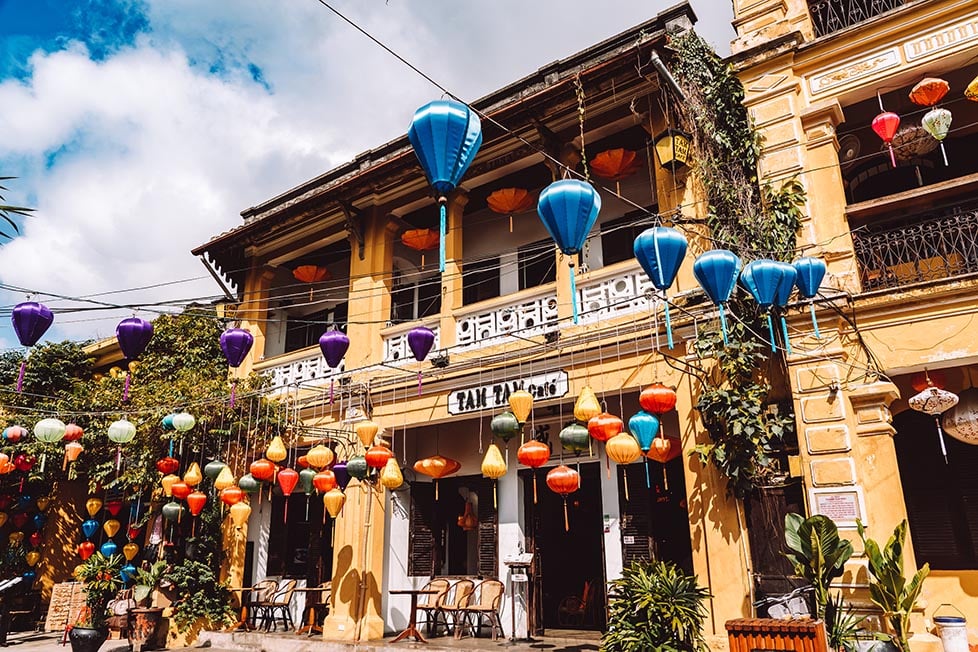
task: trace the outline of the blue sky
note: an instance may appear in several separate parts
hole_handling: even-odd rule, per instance
[[[35,207],[37,215],[26,220],[22,235],[0,247],[0,283],[73,297],[94,295],[113,303],[143,303],[214,295],[217,290],[189,249],[240,223],[240,211],[338,165],[356,154],[403,134],[416,107],[441,93],[312,0],[0,0],[0,176],[20,177],[7,183],[6,200]],[[474,99],[638,23],[672,4],[674,0],[549,0],[446,3],[442,0],[334,0],[336,7],[464,99]],[[111,336],[122,313],[59,315],[49,339]],[[731,37],[729,1],[691,0],[701,18],[698,29],[722,51],[728,51]],[[7,320],[0,323],[0,348],[15,344]],[[6,307],[24,299],[24,295],[0,291],[0,300]],[[64,299],[44,298],[53,307],[69,305]]]

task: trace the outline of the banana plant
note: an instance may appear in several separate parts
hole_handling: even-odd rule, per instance
[[[910,648],[908,640],[912,633],[910,629],[910,616],[922,589],[923,581],[929,573],[929,564],[924,564],[908,582],[904,573],[903,550],[907,529],[907,522],[905,518],[894,530],[893,534],[882,549],[877,542],[866,537],[865,528],[861,522],[857,521],[858,532],[863,542],[868,561],[870,577],[870,596],[873,603],[883,611],[893,633],[893,643],[903,652],[909,652]]]
[[[824,619],[826,606],[829,600],[829,588],[833,579],[843,574],[845,562],[853,555],[853,548],[850,542],[839,537],[837,526],[831,519],[822,515],[816,515],[806,519],[798,514],[790,513],[785,515],[785,542],[788,550],[783,553],[792,564],[795,574],[807,580],[813,586],[816,604],[816,616]]]

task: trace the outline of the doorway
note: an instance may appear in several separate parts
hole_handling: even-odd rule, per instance
[[[538,470],[537,504],[533,502],[533,469],[520,470],[523,490],[527,550],[534,553],[530,609],[530,630],[541,636],[545,630],[605,630],[605,590],[602,507],[599,463],[580,464],[581,488],[567,497],[568,529],[565,530],[563,498],[546,487],[545,478],[547,469]]]

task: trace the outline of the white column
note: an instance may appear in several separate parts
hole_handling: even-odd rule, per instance
[[[605,559],[605,576],[608,582],[620,578],[623,566],[620,523],[620,508],[618,492],[617,472],[617,464],[611,463],[610,479],[607,470],[607,461],[602,454],[599,461],[600,469]]]
[[[514,556],[524,550],[525,537],[521,523],[523,516],[523,502],[518,475],[514,464],[509,472],[498,481],[498,576],[505,586],[505,594],[500,611],[500,617],[506,637],[512,637],[512,584],[509,579],[509,568],[502,562],[505,558]],[[516,627],[517,638],[525,638],[527,634],[527,617],[525,605],[521,602],[526,586],[517,584]]]
[[[271,502],[266,495],[262,497],[260,506],[258,503],[257,494],[252,497],[251,503],[253,510],[250,516],[248,526],[248,541],[253,542],[253,578],[250,578],[252,583],[262,580],[267,576],[267,568],[271,519]],[[245,578],[244,582],[248,582],[249,578]]]
[[[381,612],[384,618],[385,632],[398,632],[404,629],[409,621],[410,596],[389,596],[388,591],[409,588],[420,588],[428,581],[427,577],[412,578],[407,575],[410,529],[410,491],[386,492],[388,518],[385,523],[385,537],[387,553],[384,560],[384,577],[382,589],[383,600]]]

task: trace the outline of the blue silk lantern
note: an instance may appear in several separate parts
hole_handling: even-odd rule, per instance
[[[415,113],[407,135],[431,186],[437,194],[440,215],[439,272],[445,272],[445,245],[447,226],[447,195],[454,190],[475,157],[482,142],[481,122],[476,114],[465,104],[452,100],[437,100],[420,107]]]
[[[17,501],[17,506],[19,510],[26,511],[30,506],[33,501],[33,497],[28,494],[22,494]]]
[[[654,286],[664,293],[674,282],[687,251],[687,240],[680,232],[673,228],[658,226],[643,231],[636,239],[633,246],[634,254]],[[671,350],[674,345],[668,299],[664,307],[668,344]]]
[[[639,446],[643,453],[647,453],[650,449],[653,441],[659,431],[660,423],[659,419],[654,415],[643,410],[640,410],[629,419],[628,424],[629,431],[639,444]],[[646,472],[647,488],[650,488],[650,481],[648,467],[648,458],[645,456],[645,468]]]
[[[99,550],[101,554],[105,557],[110,557],[118,552],[118,547],[116,543],[112,540],[108,540],[102,544]]]
[[[42,513],[36,513],[32,519],[35,529],[39,531],[43,529],[47,522],[47,516]]]
[[[795,282],[801,296],[810,301],[810,310],[816,339],[820,339],[820,335],[813,300],[817,294],[826,272],[826,264],[821,258],[804,257],[795,261],[792,265],[797,273]]]
[[[794,289],[797,273],[794,267],[788,263],[778,261],[776,264],[782,272],[782,277],[777,289],[775,300],[776,306],[782,309],[780,318],[782,333],[784,339],[786,354],[791,355],[791,345],[783,309],[787,306],[791,295]]]
[[[728,250],[712,250],[706,252],[697,258],[693,266],[694,276],[711,300],[718,308],[724,345],[728,343],[725,315],[723,304],[729,300],[735,286],[741,267],[741,260],[732,252]]]
[[[29,587],[33,585],[37,577],[37,573],[32,569],[24,572],[22,576],[24,581]]]
[[[83,522],[81,526],[82,531],[86,539],[91,539],[94,534],[100,529],[100,525],[98,521],[93,519],[88,519]]]
[[[766,311],[767,322],[769,330],[770,344],[772,353],[777,350],[772,318],[770,309],[777,299],[778,290],[783,278],[783,271],[777,261],[766,259],[749,262],[744,268],[740,276],[741,282],[761,308]]]
[[[574,259],[582,250],[587,237],[596,222],[601,206],[601,200],[597,191],[588,183],[573,179],[567,179],[553,182],[541,192],[537,207],[537,212],[546,229],[561,251],[569,257],[570,275],[570,285],[573,309],[573,321],[576,325],[579,320]]]
[[[120,577],[123,583],[129,583],[135,576],[137,570],[133,564],[128,563],[120,568]]]

